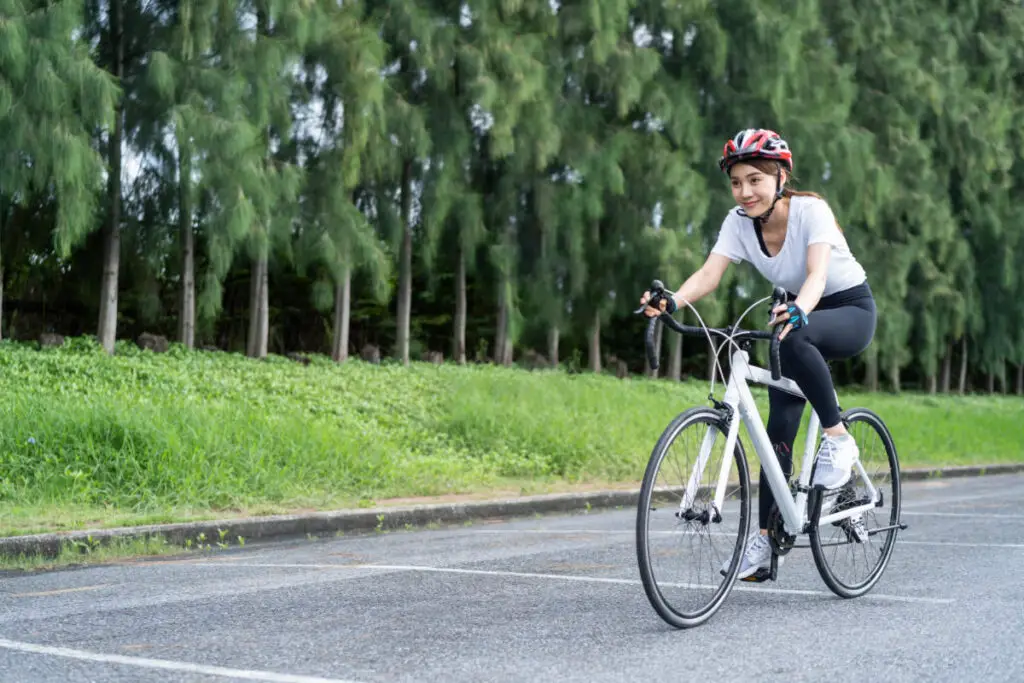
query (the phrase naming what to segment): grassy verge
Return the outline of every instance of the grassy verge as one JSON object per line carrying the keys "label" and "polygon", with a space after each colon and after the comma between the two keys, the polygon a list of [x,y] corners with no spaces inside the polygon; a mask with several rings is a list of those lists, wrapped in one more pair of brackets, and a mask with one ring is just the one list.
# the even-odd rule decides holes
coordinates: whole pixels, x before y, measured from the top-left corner
{"label": "grassy verge", "polygon": [[159,557],[181,555],[191,552],[191,549],[176,548],[159,538],[144,538],[146,539],[115,540],[108,543],[67,543],[62,546],[60,553],[53,557],[48,557],[36,554],[11,556],[0,554],[0,578],[7,572],[46,570],[74,566],[104,564],[127,558],[148,557]]}
{"label": "grassy verge", "polygon": [[[679,383],[476,366],[334,364],[316,356],[307,367],[279,357],[257,362],[237,355],[185,351],[177,347],[159,356],[123,343],[112,358],[87,339],[76,339],[62,349],[40,351],[13,342],[0,343],[0,389],[7,405],[0,415],[0,536],[68,529],[226,517],[300,510],[377,505],[408,497],[538,493],[572,488],[636,484],[662,427],[681,409],[706,402],[707,383]],[[892,428],[904,467],[998,463],[1022,460],[1018,437],[1022,400],[1016,397],[941,397],[842,393],[843,406],[864,405],[876,410]]]}

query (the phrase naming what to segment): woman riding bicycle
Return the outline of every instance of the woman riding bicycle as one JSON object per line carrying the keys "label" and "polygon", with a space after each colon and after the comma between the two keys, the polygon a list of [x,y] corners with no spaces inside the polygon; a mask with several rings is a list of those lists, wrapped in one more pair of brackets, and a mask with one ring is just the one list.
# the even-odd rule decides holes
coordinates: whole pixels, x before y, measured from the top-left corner
{"label": "woman riding bicycle", "polygon": [[[815,193],[793,191],[785,186],[794,168],[790,146],[775,132],[763,129],[745,129],[726,142],[719,166],[730,177],[733,196],[738,206],[729,211],[719,231],[717,241],[703,266],[683,283],[670,299],[660,301],[661,312],[647,305],[645,312],[649,317],[693,303],[715,290],[730,262],[748,261],[771,283],[787,289],[788,302],[773,309],[772,325],[787,322],[780,336],[780,360],[783,374],[795,381],[820,418],[823,434],[812,484],[834,490],[845,485],[859,456],[858,447],[840,420],[839,409],[827,360],[850,358],[866,349],[875,334],[876,306],[862,266],[855,259],[827,202]],[[770,387],[767,431],[787,479],[792,475],[792,452],[806,400]],[[766,536],[768,519],[774,499],[762,468],[759,489],[759,532],[750,536],[737,578],[742,579],[770,568],[771,548]],[[646,291],[640,302],[646,304],[650,296]]]}

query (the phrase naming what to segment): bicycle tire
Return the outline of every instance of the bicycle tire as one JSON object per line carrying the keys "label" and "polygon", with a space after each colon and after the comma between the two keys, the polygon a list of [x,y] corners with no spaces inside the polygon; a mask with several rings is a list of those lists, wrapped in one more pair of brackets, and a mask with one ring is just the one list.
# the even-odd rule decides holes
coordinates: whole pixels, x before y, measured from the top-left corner
{"label": "bicycle tire", "polygon": [[[738,534],[732,549],[732,559],[729,569],[711,599],[698,609],[682,611],[670,604],[658,583],[657,574],[652,565],[652,553],[648,527],[658,473],[672,444],[689,426],[704,424],[717,430],[723,440],[728,432],[728,424],[722,411],[704,407],[696,407],[683,412],[674,419],[663,432],[655,446],[649,459],[638,499],[636,536],[639,571],[645,593],[656,613],[668,624],[679,629],[693,628],[705,622],[714,615],[728,596],[735,583],[751,519],[750,482],[747,462],[741,441],[737,438],[733,454],[737,473],[740,504]],[[712,467],[716,479],[719,471],[717,467]],[[715,568],[714,577],[720,576]]]}
{"label": "bicycle tire", "polygon": [[[852,408],[842,413],[841,417],[848,430],[858,423],[867,424],[879,436],[886,452],[889,476],[888,495],[882,488],[880,478],[872,477],[873,484],[884,493],[878,506],[883,505],[887,495],[891,504],[889,518],[871,534],[872,528],[866,528],[869,542],[873,536],[884,535],[880,550],[872,568],[862,581],[851,583],[841,579],[830,562],[826,548],[843,543],[827,544],[823,538],[824,531],[837,528],[834,524],[824,526],[813,524],[809,530],[809,543],[819,575],[833,593],[847,599],[859,597],[871,590],[881,577],[891,558],[900,524],[901,488],[898,455],[891,434],[881,418],[867,408]],[[865,543],[856,543],[849,532],[844,532],[851,547],[870,545]],[[852,485],[857,476],[855,471],[848,486]],[[864,515],[874,514],[870,511]]]}

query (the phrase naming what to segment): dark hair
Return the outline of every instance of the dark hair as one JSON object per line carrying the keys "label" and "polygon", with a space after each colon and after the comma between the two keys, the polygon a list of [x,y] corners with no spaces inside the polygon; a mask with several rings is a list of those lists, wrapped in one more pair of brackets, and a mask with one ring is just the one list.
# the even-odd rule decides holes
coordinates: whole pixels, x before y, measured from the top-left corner
{"label": "dark hair", "polygon": [[[775,175],[780,172],[783,168],[782,164],[778,161],[767,159],[749,159],[738,163],[745,163],[750,165],[762,172],[768,175]],[[790,198],[796,196],[813,197],[823,201],[827,201],[822,196],[817,193],[811,191],[793,190],[787,187],[782,190],[783,198]],[[842,233],[842,228],[836,218],[836,226]],[[790,172],[790,180],[792,181],[794,177]],[[731,167],[730,169],[730,178],[731,176]]]}

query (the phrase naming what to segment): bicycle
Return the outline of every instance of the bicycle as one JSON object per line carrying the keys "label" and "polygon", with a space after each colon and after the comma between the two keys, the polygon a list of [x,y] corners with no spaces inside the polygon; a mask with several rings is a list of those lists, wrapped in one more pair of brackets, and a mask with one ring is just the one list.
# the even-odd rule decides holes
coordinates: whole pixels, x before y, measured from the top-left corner
{"label": "bicycle", "polygon": [[[659,368],[654,343],[657,321],[681,334],[706,337],[715,355],[709,397],[712,407],[694,406],[675,417],[661,435],[649,457],[638,501],[636,537],[639,568],[645,593],[660,618],[678,629],[702,625],[716,613],[733,589],[751,524],[750,475],[739,426],[742,421],[776,500],[767,523],[772,556],[768,575],[755,575],[743,581],[775,580],[779,561],[795,547],[810,548],[820,577],[833,593],[843,598],[861,597],[875,586],[890,560],[898,531],[908,528],[900,520],[901,491],[898,458],[892,436],[880,417],[867,408],[840,409],[841,419],[857,441],[862,454],[845,486],[828,492],[820,485],[811,487],[820,421],[812,407],[799,479],[788,485],[748,384],[767,385],[804,397],[796,383],[781,376],[779,357],[780,324],[770,331],[740,329],[741,320],[767,297],[749,307],[732,327],[708,328],[697,313],[700,327],[681,324],[666,312],[650,318],[644,341],[651,369]],[[695,427],[700,445],[693,467],[674,468],[680,481],[658,484],[672,447]],[[844,546],[856,565],[862,556],[867,575],[854,580],[836,570],[836,556]],[[697,576],[681,582],[672,580],[665,575],[691,556],[698,560]],[[752,343],[770,341],[770,372],[749,362]],[[724,552],[692,552],[695,540],[733,539],[723,543]],[[660,299],[671,295],[660,281],[653,281],[648,304],[657,308]],[[731,351],[730,377],[726,380],[717,359],[726,343]],[[874,473],[867,472],[874,462],[870,433],[877,435],[883,449]],[[726,386],[723,401],[716,400],[714,389],[716,370]],[[675,605],[675,596],[700,596],[693,607]],[[667,532],[652,532],[651,524],[664,518],[671,524]],[[771,307],[786,301],[786,290],[774,288]],[[712,463],[716,442],[723,441],[720,466]],[[655,561],[670,560],[666,570],[655,569]],[[725,338],[716,348],[712,335]],[[808,537],[806,545],[797,545],[797,538]],[[888,519],[879,511],[889,504]],[[855,433],[863,426],[867,434]]]}

